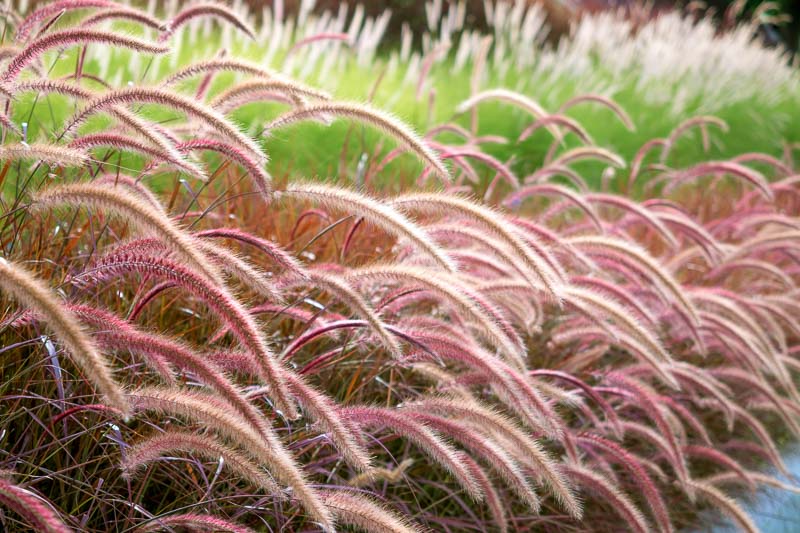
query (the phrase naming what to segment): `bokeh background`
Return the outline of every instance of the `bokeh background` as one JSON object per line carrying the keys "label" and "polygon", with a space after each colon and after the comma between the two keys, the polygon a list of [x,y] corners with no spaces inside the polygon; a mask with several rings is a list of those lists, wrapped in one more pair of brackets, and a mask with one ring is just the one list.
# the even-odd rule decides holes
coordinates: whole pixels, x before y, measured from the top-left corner
{"label": "bokeh background", "polygon": [[[688,5],[690,2],[679,2],[659,0],[644,2],[640,0],[526,0],[530,4],[541,4],[547,11],[554,39],[569,31],[570,22],[585,13],[608,9],[627,9],[640,16],[642,4],[652,5],[658,8],[668,8]],[[776,5],[777,9],[769,12],[773,14],[778,11],[789,16],[791,20],[779,26],[765,21],[763,30],[767,39],[773,42],[780,41],[793,50],[797,50],[800,43],[800,0],[747,0],[743,12],[743,16],[750,16],[763,4],[767,3]],[[425,21],[424,2],[416,0],[382,0],[363,2],[369,14],[376,15],[388,7],[394,14],[390,31],[397,35],[402,24],[406,22],[412,27],[424,27]],[[485,25],[483,5],[483,0],[468,0],[467,12],[471,14],[471,24],[479,27]],[[691,2],[715,8],[721,17],[725,10],[737,1],[727,0],[709,0],[704,2]],[[318,8],[335,10],[341,2],[337,0],[318,0],[316,4]],[[302,0],[285,0],[285,7],[290,12],[296,12]],[[252,7],[264,6],[264,0],[248,0]],[[445,0],[444,4],[450,4],[450,0]]]}

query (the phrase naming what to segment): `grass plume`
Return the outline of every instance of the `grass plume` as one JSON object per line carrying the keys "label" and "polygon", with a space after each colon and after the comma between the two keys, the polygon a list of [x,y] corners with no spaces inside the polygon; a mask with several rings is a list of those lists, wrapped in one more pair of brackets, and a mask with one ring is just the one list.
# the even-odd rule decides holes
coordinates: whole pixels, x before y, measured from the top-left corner
{"label": "grass plume", "polygon": [[114,379],[109,365],[89,336],[85,333],[77,319],[56,296],[46,284],[23,267],[0,258],[0,286],[2,292],[16,300],[23,306],[39,315],[65,346],[70,356],[106,398],[109,404],[127,416],[130,410],[122,388]]}

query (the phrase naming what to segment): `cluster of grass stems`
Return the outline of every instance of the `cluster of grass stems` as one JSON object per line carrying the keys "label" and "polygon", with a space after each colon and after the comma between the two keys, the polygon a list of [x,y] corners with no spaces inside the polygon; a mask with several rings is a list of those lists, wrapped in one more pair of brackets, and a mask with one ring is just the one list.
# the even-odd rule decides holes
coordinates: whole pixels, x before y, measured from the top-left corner
{"label": "cluster of grass stems", "polygon": [[[687,116],[682,106],[668,132],[649,138],[623,104],[599,92],[575,95],[554,109],[515,87],[489,83],[504,56],[526,61],[523,48],[540,30],[539,13],[523,4],[486,3],[499,30],[493,39],[464,31],[454,57],[449,38],[463,28],[463,2],[445,13],[441,1],[429,4],[430,30],[415,61],[404,33],[401,56],[419,67],[402,88],[425,114],[411,125],[375,102],[379,78],[366,99],[347,100],[333,87],[291,74],[327,52],[343,61],[374,66],[385,18],[365,20],[356,9],[349,31],[342,31],[348,10],[311,19],[312,1],[301,5],[296,36],[267,35],[295,28],[272,10],[255,19],[222,4],[198,3],[165,11],[106,0],[54,0],[24,14],[5,7],[0,63],[0,404],[0,526],[48,531],[218,531],[359,529],[367,532],[573,530],[673,531],[692,524],[702,509],[714,508],[746,532],[757,528],[734,497],[765,484],[800,493],[781,459],[780,446],[800,437],[800,394],[794,384],[800,368],[800,190],[790,137],[773,138],[762,151],[710,156],[736,129],[712,113]],[[718,37],[717,47],[738,46],[746,74],[781,56],[739,36],[753,29],[746,24]],[[467,72],[463,96],[440,121],[435,66]],[[575,118],[584,107],[639,144],[624,154],[598,142],[593,124]],[[186,59],[185,36],[205,24],[219,34],[212,57]],[[283,67],[236,56],[243,39],[266,40]],[[114,79],[114,69],[136,70],[111,54],[127,49],[142,72],[133,79]],[[585,55],[580,32],[551,57]],[[780,70],[775,95],[796,86],[796,78]],[[293,164],[292,150],[318,157],[318,164]],[[729,101],[754,97],[731,81]],[[495,132],[487,108],[511,119]]]}

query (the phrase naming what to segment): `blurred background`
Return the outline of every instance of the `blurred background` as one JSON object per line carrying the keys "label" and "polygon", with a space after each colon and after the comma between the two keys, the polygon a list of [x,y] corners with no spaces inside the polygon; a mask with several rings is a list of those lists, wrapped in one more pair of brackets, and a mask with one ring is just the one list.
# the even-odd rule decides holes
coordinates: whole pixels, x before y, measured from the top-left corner
{"label": "blurred background", "polygon": [[[731,22],[725,20],[725,12],[730,8],[745,4],[737,10],[742,18],[748,18],[763,11],[761,29],[763,37],[768,44],[782,43],[789,48],[796,51],[800,42],[800,0],[716,0],[679,2],[664,0],[526,0],[530,4],[540,3],[548,14],[553,40],[568,32],[571,21],[588,12],[594,12],[606,9],[620,9],[628,11],[633,17],[656,16],[661,9],[714,9],[721,25]],[[391,32],[398,36],[401,25],[405,22],[413,28],[425,26],[425,2],[414,0],[379,0],[363,2],[369,14],[376,15],[389,7],[393,12]],[[485,26],[483,0],[468,0],[467,13],[471,14],[471,23],[478,27]],[[317,8],[335,10],[341,2],[337,0],[316,0]],[[302,0],[285,0],[287,11],[296,12]],[[248,0],[253,7],[264,6],[264,0]],[[446,6],[451,0],[444,0]]]}
{"label": "blurred background", "polygon": [[[800,0],[690,0],[686,1],[648,0],[524,0],[529,4],[540,4],[547,13],[553,41],[568,33],[571,22],[588,13],[611,9],[623,10],[636,18],[657,16],[659,12],[670,9],[705,10],[710,9],[716,14],[721,26],[732,23],[725,14],[731,7],[739,14],[739,18],[751,18],[756,14],[761,21],[761,36],[768,45],[782,44],[794,52],[800,47]],[[407,23],[412,29],[425,27],[425,2],[420,0],[345,0],[349,5],[363,4],[368,15],[376,16],[388,8],[393,12],[387,37],[399,37],[402,24]],[[466,0],[469,25],[479,28],[485,26],[483,0]],[[329,10],[336,11],[343,0],[318,0],[314,3],[319,11]],[[275,0],[244,0],[251,8],[254,13],[259,13],[264,6],[275,4]],[[296,13],[303,0],[282,0],[287,13]],[[30,6],[48,2],[46,0],[31,0]],[[442,0],[445,7],[457,0]],[[184,0],[178,0],[178,4],[191,3]],[[141,0],[141,4],[147,4],[146,0]]]}

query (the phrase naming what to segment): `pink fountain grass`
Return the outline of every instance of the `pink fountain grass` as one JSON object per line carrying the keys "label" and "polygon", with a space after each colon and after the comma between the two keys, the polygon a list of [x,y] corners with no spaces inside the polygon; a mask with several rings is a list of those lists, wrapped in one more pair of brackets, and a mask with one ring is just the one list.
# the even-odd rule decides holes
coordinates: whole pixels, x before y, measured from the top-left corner
{"label": "pink fountain grass", "polygon": [[[714,507],[745,531],[756,527],[734,498],[765,485],[799,493],[797,486],[760,471],[770,467],[787,474],[781,445],[799,438],[800,308],[800,183],[792,138],[773,152],[728,153],[744,122],[705,116],[636,116],[637,122],[662,130],[658,139],[633,138],[634,122],[610,91],[536,100],[523,83],[513,89],[496,85],[511,78],[538,19],[525,7],[486,2],[492,37],[474,33],[462,8],[429,4],[422,50],[407,30],[400,63],[409,66],[401,85],[392,58],[378,80],[362,79],[369,104],[339,100],[354,81],[318,70],[317,55],[329,72],[380,66],[372,57],[389,17],[370,18],[362,8],[328,16],[305,11],[287,17],[280,1],[255,18],[244,7],[205,2],[143,11],[121,1],[55,0],[22,15],[0,6],[13,45],[0,47],[0,255],[0,393],[3,399],[4,463],[16,472],[0,473],[0,502],[6,527],[44,530],[358,530],[388,533],[426,530],[619,529],[668,532],[695,527],[703,509]],[[468,90],[455,110],[441,84],[458,80],[463,64],[471,70]],[[267,139],[254,139],[236,123],[242,104],[279,101],[246,118],[250,132],[263,131]],[[326,124],[340,118],[354,122],[343,141],[334,126],[316,146],[304,146]],[[727,11],[714,43],[728,42],[734,9]],[[416,129],[386,110],[393,105],[424,128]],[[142,38],[102,29],[120,23]],[[564,37],[558,53],[570,51],[576,37]],[[418,166],[399,165],[401,154],[415,156]],[[280,128],[297,126],[287,144]],[[337,165],[323,165],[335,145]],[[314,175],[335,171],[331,185]],[[605,144],[603,131],[620,134]],[[758,52],[757,42],[736,45]]]}

